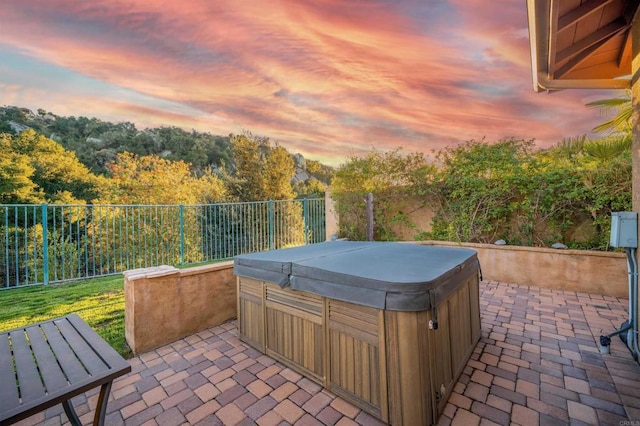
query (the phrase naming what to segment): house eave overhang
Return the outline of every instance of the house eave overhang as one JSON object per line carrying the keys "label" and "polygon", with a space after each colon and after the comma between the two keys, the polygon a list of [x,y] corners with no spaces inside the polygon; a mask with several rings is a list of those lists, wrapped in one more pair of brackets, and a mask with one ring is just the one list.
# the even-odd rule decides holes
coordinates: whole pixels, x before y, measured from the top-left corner
{"label": "house eave overhang", "polygon": [[559,0],[527,0],[528,27],[529,33],[533,89],[537,92],[562,90],[567,89],[625,89],[630,87],[631,79],[627,76],[614,78],[588,79],[554,78],[553,71],[556,45]]}

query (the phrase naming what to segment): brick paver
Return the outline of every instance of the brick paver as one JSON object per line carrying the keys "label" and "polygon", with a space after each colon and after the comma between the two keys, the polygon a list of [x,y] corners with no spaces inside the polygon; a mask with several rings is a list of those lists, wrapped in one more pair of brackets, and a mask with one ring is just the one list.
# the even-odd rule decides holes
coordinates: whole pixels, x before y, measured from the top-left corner
{"label": "brick paver", "polygon": [[[640,422],[640,368],[619,338],[612,338],[611,355],[600,354],[597,344],[600,335],[611,332],[625,320],[628,302],[623,299],[486,281],[480,284],[482,324],[482,336],[440,416],[439,425],[513,425],[622,424],[626,421]],[[234,320],[130,359],[133,372],[115,381],[107,408],[107,425],[145,425],[200,424],[277,425],[283,422],[298,425],[378,425],[382,423],[360,409],[325,390],[314,382],[239,341]],[[66,416],[59,405],[18,423],[23,425],[68,424]],[[84,423],[92,421],[98,390],[94,389],[72,400]]]}

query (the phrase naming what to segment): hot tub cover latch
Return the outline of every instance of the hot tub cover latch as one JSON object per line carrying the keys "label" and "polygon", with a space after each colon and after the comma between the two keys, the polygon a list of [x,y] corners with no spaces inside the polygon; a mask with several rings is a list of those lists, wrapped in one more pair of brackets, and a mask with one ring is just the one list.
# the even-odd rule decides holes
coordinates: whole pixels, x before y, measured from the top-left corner
{"label": "hot tub cover latch", "polygon": [[430,291],[429,293],[430,297],[430,301],[432,308],[432,320],[429,321],[429,329],[437,330],[438,329],[437,308],[436,300],[436,296],[434,291]]}

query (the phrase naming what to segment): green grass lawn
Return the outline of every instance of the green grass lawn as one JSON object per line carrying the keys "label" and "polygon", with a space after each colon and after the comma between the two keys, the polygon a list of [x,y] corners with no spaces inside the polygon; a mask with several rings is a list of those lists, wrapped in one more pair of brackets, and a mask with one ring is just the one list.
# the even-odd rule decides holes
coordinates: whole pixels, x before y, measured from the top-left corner
{"label": "green grass lawn", "polygon": [[0,291],[0,332],[72,313],[76,313],[83,319],[114,348],[127,359],[132,353],[125,340],[124,307],[124,291],[123,278],[120,274],[115,276],[61,284],[23,288]]}

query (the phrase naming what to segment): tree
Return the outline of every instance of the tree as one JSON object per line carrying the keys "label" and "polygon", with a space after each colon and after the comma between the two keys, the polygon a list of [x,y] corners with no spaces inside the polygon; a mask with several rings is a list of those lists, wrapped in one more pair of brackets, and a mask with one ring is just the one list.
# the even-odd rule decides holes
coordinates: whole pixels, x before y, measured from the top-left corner
{"label": "tree", "polygon": [[235,187],[236,194],[241,201],[285,200],[293,199],[295,195],[291,184],[291,180],[295,173],[295,166],[291,155],[282,147],[278,145],[272,146],[268,139],[253,136],[249,133],[231,136],[231,145],[235,166],[235,172],[229,173],[236,178]]}
{"label": "tree", "polygon": [[326,185],[330,185],[334,174],[334,169],[319,162],[311,159],[306,159],[306,171],[318,180]]}
{"label": "tree", "polygon": [[[3,153],[16,170],[15,178],[20,180],[23,191],[22,196],[25,202],[58,202],[59,196],[68,201],[90,201],[98,197],[104,180],[92,174],[77,158],[74,153],[66,150],[56,142],[31,130],[27,130],[16,136],[2,134]],[[29,194],[25,193],[27,186]]]}
{"label": "tree", "polygon": [[0,150],[3,154],[0,158],[0,204],[13,204],[36,203],[44,201],[44,195],[42,192],[32,180],[35,169],[30,165],[29,156],[14,152],[12,146],[13,139],[12,135],[4,133],[0,133]]}
{"label": "tree", "polygon": [[[268,138],[254,136],[246,131],[243,135],[230,135],[232,152],[235,163],[233,168],[225,174],[232,179],[227,182],[236,197],[241,201],[255,201],[278,200],[269,204],[269,211],[261,210],[252,215],[253,219],[256,223],[269,224],[274,225],[270,236],[268,227],[263,227],[266,233],[260,238],[268,245],[270,241],[270,237],[274,237],[273,248],[282,248],[304,244],[305,234],[302,209],[299,203],[289,202],[296,196],[290,183],[295,173],[295,166],[292,156],[282,147],[276,144],[272,146]],[[265,249],[270,247],[266,244]]]}
{"label": "tree", "polygon": [[321,198],[325,196],[325,185],[320,181],[312,177],[306,181],[299,181],[294,183],[293,188],[297,198]]}
{"label": "tree", "polygon": [[196,204],[204,200],[213,201],[220,201],[226,198],[226,189],[221,181],[210,170],[201,178],[194,177],[189,165],[183,161],[171,161],[154,155],[142,156],[126,152],[117,155],[115,161],[107,167],[110,171],[112,184],[103,201],[110,203],[131,204]]}

